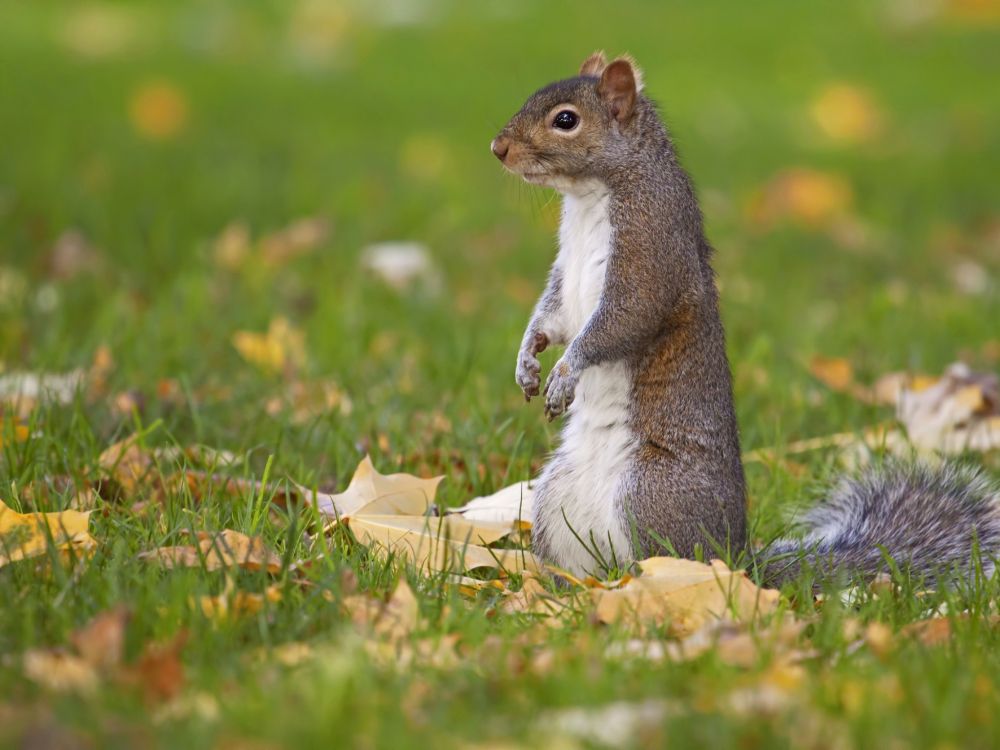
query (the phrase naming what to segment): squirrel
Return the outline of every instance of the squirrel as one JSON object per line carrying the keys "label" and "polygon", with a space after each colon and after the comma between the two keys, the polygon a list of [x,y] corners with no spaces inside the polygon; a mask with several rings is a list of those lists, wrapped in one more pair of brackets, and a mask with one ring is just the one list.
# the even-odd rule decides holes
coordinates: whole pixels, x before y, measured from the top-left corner
{"label": "squirrel", "polygon": [[[535,481],[532,508],[532,547],[538,556],[575,576],[603,568],[621,568],[661,550],[684,557],[733,557],[748,551],[746,491],[730,369],[709,242],[694,189],[653,102],[644,95],[641,71],[628,55],[609,62],[601,51],[586,58],[577,76],[553,83],[532,94],[491,143],[491,150],[507,170],[533,184],[553,188],[563,195],[557,254],[523,337],[517,357],[515,377],[527,400],[542,394],[548,420],[566,415],[559,445]],[[899,464],[842,482],[827,501],[806,515],[803,541],[780,540],[754,554],[766,580],[776,584],[795,576],[803,563],[828,576],[846,572],[874,576],[884,561],[883,552],[925,575],[947,563],[971,570],[975,539],[984,555],[1000,552],[1000,492],[977,472],[949,467],[937,471]],[[539,354],[551,346],[566,347],[542,387]]]}

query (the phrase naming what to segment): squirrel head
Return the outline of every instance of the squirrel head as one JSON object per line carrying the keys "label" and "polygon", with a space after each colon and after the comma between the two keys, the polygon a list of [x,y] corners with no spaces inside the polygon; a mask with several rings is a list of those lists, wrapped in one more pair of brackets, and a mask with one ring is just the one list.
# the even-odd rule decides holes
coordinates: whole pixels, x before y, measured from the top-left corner
{"label": "squirrel head", "polygon": [[491,143],[491,150],[507,169],[529,182],[554,187],[564,192],[572,192],[573,184],[591,178],[601,178],[610,169],[621,167],[627,154],[636,152],[633,145],[641,139],[640,115],[652,106],[642,95],[642,75],[631,58],[624,55],[608,63],[603,52],[595,52],[584,61],[578,76],[552,83],[533,94]]}

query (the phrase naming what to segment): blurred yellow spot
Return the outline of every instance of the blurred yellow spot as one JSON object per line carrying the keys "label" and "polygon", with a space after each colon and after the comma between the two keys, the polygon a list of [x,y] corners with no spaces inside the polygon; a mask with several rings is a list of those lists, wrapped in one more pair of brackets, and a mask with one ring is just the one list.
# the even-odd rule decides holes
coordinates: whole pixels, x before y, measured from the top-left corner
{"label": "blurred yellow spot", "polygon": [[1000,22],[1000,0],[951,0],[947,4],[947,15],[955,19],[978,25],[995,25]]}
{"label": "blurred yellow spot", "polygon": [[825,88],[813,102],[810,109],[811,116],[818,127],[827,137],[835,141],[852,144],[869,141],[882,130],[883,117],[870,92],[858,87],[844,83],[836,83]]}
{"label": "blurred yellow spot", "polygon": [[175,85],[167,81],[146,81],[135,91],[129,104],[129,117],[134,128],[141,136],[153,140],[168,140],[179,134],[187,124],[189,113],[188,101],[183,92]]}
{"label": "blurred yellow spot", "polygon": [[827,357],[815,354],[810,361],[809,368],[811,374],[834,391],[843,392],[849,389],[854,381],[853,367],[849,361],[840,357]]}
{"label": "blurred yellow spot", "polygon": [[751,198],[747,210],[748,217],[753,223],[767,227],[781,220],[789,220],[811,227],[828,227],[846,215],[853,201],[853,192],[847,180],[840,175],[806,168],[789,168],[777,174],[768,184],[757,190]]}
{"label": "blurred yellow spot", "polygon": [[400,163],[402,170],[407,176],[419,179],[439,179],[446,171],[450,163],[450,154],[446,145],[440,138],[432,135],[417,135],[409,137],[403,144],[400,153]]}
{"label": "blurred yellow spot", "polygon": [[18,420],[14,420],[13,424],[8,428],[4,422],[4,418],[0,416],[0,449],[5,445],[5,434],[9,429],[14,442],[21,442],[27,439],[30,434],[29,428]]}
{"label": "blurred yellow spot", "polygon": [[121,55],[135,46],[140,23],[133,10],[120,4],[100,3],[87,3],[68,9],[63,17],[60,30],[60,38],[65,47],[81,57],[94,58],[106,58]]}
{"label": "blurred yellow spot", "polygon": [[268,331],[264,334],[247,331],[237,331],[232,338],[233,345],[245,360],[265,371],[277,373],[300,367],[305,362],[305,338],[303,332],[291,325],[286,318],[280,316],[271,321]]}

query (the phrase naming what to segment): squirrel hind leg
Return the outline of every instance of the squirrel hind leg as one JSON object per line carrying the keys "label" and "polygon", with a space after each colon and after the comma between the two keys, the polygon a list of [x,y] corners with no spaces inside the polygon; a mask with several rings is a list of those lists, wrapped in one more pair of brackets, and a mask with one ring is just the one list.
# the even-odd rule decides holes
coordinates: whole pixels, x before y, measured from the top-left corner
{"label": "squirrel hind leg", "polygon": [[688,558],[701,557],[706,560],[723,557],[727,562],[741,556],[746,546],[746,519],[745,500],[742,481],[706,481],[703,472],[699,473],[696,466],[682,464],[661,449],[639,449],[632,468],[627,476],[619,500],[619,512],[635,541],[637,559],[657,555],[675,555]]}

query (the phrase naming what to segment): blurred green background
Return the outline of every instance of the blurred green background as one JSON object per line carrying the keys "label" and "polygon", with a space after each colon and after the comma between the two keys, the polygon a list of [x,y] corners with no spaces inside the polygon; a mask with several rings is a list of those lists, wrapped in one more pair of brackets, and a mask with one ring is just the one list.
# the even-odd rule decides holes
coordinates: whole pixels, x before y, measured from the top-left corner
{"label": "blurred green background", "polygon": [[[177,438],[269,455],[301,479],[340,480],[366,448],[383,464],[450,473],[452,499],[525,476],[552,443],[538,404],[525,407],[512,375],[517,342],[554,251],[558,198],[504,174],[487,149],[492,136],[535,88],[573,73],[594,48],[636,56],[698,188],[714,244],[745,448],[861,426],[876,416],[847,397],[831,395],[811,378],[805,365],[813,354],[848,357],[863,379],[903,367],[935,373],[958,357],[992,368],[998,358],[1000,254],[1000,42],[997,4],[980,0],[720,3],[484,2],[377,0],[351,2],[7,2],[0,4],[0,358],[5,371],[62,372],[110,355],[106,399],[85,405],[86,422],[101,440],[131,426],[136,403],[145,422],[161,416]],[[398,290],[367,268],[365,247],[387,241],[415,242],[423,270]],[[248,363],[232,343],[238,331],[263,333],[277,317],[288,324],[273,368]]]}

